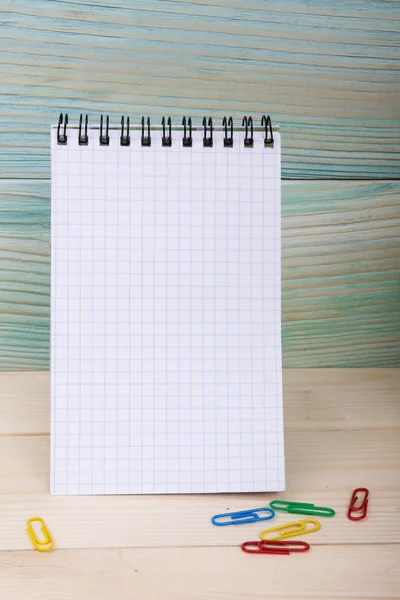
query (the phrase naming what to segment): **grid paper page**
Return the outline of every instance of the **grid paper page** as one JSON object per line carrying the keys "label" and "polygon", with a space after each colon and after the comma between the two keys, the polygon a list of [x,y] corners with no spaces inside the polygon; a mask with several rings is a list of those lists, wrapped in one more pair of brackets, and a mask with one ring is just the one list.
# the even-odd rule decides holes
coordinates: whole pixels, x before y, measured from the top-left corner
{"label": "grid paper page", "polygon": [[182,134],[174,131],[172,147],[161,146],[161,132],[151,131],[152,147],[141,147],[139,131],[131,132],[131,147],[120,147],[118,131],[110,131],[110,147],[99,146],[99,130],[89,130],[89,146],[77,145],[78,130],[69,129],[67,146],[57,145],[56,129],[52,129],[51,339],[51,494],[131,494],[277,491],[284,489],[280,316],[280,136],[276,132],[274,148],[264,148],[262,132],[254,132],[254,148],[244,148],[242,133],[234,132],[234,148],[223,148],[223,132],[214,132],[214,147],[204,149],[201,131],[193,131],[193,148],[182,147]]}

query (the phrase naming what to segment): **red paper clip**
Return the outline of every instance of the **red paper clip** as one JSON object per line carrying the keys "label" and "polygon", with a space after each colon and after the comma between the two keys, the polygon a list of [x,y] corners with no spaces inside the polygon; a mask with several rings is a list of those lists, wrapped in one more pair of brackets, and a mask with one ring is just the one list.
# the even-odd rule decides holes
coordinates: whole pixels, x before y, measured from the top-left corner
{"label": "red paper clip", "polygon": [[[347,515],[350,520],[354,521],[358,521],[363,520],[366,516],[367,512],[369,491],[367,488],[358,488],[353,491]],[[361,492],[365,493],[361,501],[361,504],[357,506],[356,503],[360,500],[357,494]],[[362,514],[353,515],[352,512],[356,513],[360,513]]]}
{"label": "red paper clip", "polygon": [[[259,541],[251,541],[245,542],[241,545],[241,549],[245,552],[249,553],[268,554],[288,555],[293,552],[305,552],[309,550],[310,546],[308,543],[301,541],[268,540],[267,540],[263,540]],[[250,549],[255,548],[257,549]]]}

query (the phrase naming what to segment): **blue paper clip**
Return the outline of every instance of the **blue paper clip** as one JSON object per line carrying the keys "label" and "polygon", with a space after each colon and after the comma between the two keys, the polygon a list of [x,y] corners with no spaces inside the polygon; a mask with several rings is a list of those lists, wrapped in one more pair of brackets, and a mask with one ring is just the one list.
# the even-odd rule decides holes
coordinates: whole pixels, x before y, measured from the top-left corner
{"label": "blue paper clip", "polygon": [[[212,523],[217,526],[221,526],[234,525],[259,521],[269,520],[273,519],[275,515],[275,511],[270,508],[257,508],[253,509],[228,513],[224,513],[215,515],[210,519]],[[268,513],[268,516],[259,516],[258,512]],[[229,519],[224,521],[223,519]]]}

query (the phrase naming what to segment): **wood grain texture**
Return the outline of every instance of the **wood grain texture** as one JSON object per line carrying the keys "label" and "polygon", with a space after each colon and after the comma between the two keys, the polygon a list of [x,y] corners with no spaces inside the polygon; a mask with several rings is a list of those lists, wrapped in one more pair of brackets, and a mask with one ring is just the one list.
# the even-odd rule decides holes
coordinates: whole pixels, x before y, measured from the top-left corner
{"label": "wood grain texture", "polygon": [[351,545],[336,547],[315,547],[307,554],[289,557],[244,555],[239,548],[181,548],[85,550],[64,550],[41,555],[31,552],[14,552],[0,553],[0,597],[19,600],[131,600],[138,597],[147,600],[244,600],[250,597],[256,599],[291,600],[298,598],[329,600],[339,599],[370,600],[398,599],[399,577],[398,573],[399,551],[398,546],[372,546]]}
{"label": "wood grain texture", "polygon": [[[355,472],[365,467],[364,460],[364,453],[376,452],[368,467],[371,473],[370,483],[374,483],[375,488],[393,490],[399,490],[399,484],[395,470],[400,459],[395,454],[399,438],[398,428],[394,431],[386,430],[384,436],[380,430],[354,431],[317,431],[310,435],[303,431],[286,431],[285,444],[287,450],[288,490],[300,494],[306,480],[308,489],[315,493],[322,487],[329,484],[329,479],[325,472],[330,469],[337,472],[337,478],[334,482],[330,473],[331,482],[343,486],[351,485]],[[49,493],[49,435],[40,435],[4,436],[0,438],[0,453],[3,459],[9,455],[13,457],[12,462],[5,461],[1,468],[1,475],[4,480],[3,493],[12,494]]]}
{"label": "wood grain texture", "polygon": [[[400,506],[400,482],[398,478],[400,439],[400,370],[386,369],[290,370],[284,372],[285,435],[287,478],[286,496],[335,508],[338,514],[336,519],[324,519],[322,529],[313,540],[314,544],[389,543],[400,542],[400,520],[396,516]],[[243,529],[239,527],[224,528],[223,532],[209,524],[210,515],[229,509],[238,510],[265,504],[266,494],[229,494],[185,496],[49,497],[49,390],[47,373],[2,373],[0,377],[0,404],[4,409],[1,414],[0,445],[0,510],[4,518],[0,549],[29,549],[29,541],[20,523],[30,514],[46,515],[48,523],[56,533],[58,548],[178,546],[228,546],[242,542]],[[357,529],[356,541],[354,524],[344,518],[352,489],[360,484],[373,490],[368,521]],[[258,533],[259,525],[255,524],[246,528],[250,536]],[[277,522],[287,522],[287,515],[281,513],[276,516]],[[178,522],[185,522],[185,527],[176,526]],[[268,494],[268,502],[277,496]],[[102,526],[97,526],[100,514]]]}
{"label": "wood grain texture", "polygon": [[[264,506],[273,499],[282,497],[334,508],[338,517],[322,520],[321,529],[312,539],[313,544],[388,543],[400,543],[400,525],[398,514],[400,507],[399,459],[400,433],[396,431],[316,432],[307,431],[287,432],[285,440],[287,487],[285,494],[244,494],[141,496],[49,496],[49,436],[9,436],[0,438],[0,474],[2,485],[0,508],[3,519],[0,550],[30,549],[30,542],[22,525],[30,515],[43,516],[56,537],[58,548],[128,547],[233,545],[240,544],[244,534],[253,539],[263,527],[256,523],[243,529],[239,527],[216,528],[209,523],[213,514]],[[360,485],[372,490],[368,523],[354,530],[354,524],[345,517],[352,490]],[[273,524],[281,524],[295,520],[294,516],[279,512]]]}
{"label": "wood grain texture", "polygon": [[[244,539],[257,538],[260,525],[220,528],[211,526],[210,516],[218,512],[264,505],[276,496],[272,494],[242,494],[154,496],[52,497],[48,496],[48,419],[37,416],[48,414],[48,373],[0,373],[0,406],[8,407],[0,417],[0,509],[2,516],[0,543],[0,597],[16,600],[99,600],[130,599],[134,597],[171,600],[241,600],[246,598],[291,600],[296,597],[320,600],[398,598],[400,545],[400,483],[398,479],[400,436],[399,418],[400,370],[382,369],[325,369],[285,371],[286,452],[288,469],[287,497],[333,506],[337,511],[335,517],[322,520],[321,530],[305,539],[312,545],[310,553],[289,557],[244,555],[238,547]],[[25,529],[26,519],[34,513],[44,517],[55,539],[56,550],[45,555],[32,551]],[[350,522],[345,516],[352,488],[365,484],[371,491],[367,520],[360,523]],[[283,523],[294,519],[280,512],[275,522]],[[16,430],[18,411],[22,418]],[[37,427],[44,427],[45,431],[38,435]],[[31,381],[31,395],[27,392]]]}
{"label": "wood grain texture", "polygon": [[287,178],[398,178],[400,173],[398,93],[400,88],[398,38],[400,7],[398,2],[371,0],[320,1],[311,3],[306,0],[279,1],[199,0],[69,0],[3,0],[0,7],[1,73],[0,108],[1,121],[0,178],[49,178],[49,126],[56,121],[59,111],[67,111],[75,122],[82,110],[96,120],[101,112],[109,113],[114,124],[118,125],[121,114],[130,114],[133,119],[148,113],[158,122],[165,113],[179,123],[183,114],[198,118],[206,114],[218,119],[227,113],[237,119],[246,113],[258,118],[267,111],[280,126],[283,137],[283,176]]}
{"label": "wood grain texture", "polygon": [[[400,298],[400,214],[398,208],[400,197],[400,182],[338,182],[284,182],[282,189],[283,262],[282,279],[283,290],[282,311],[283,358],[285,367],[344,366],[396,366],[400,364],[400,320],[397,315]],[[49,249],[50,181],[4,180],[0,189],[0,369],[47,369],[49,360]]]}
{"label": "wood grain texture", "polygon": [[[341,369],[339,378],[337,369],[306,370],[302,369],[287,369],[283,371],[283,387],[285,422],[285,431],[322,431],[393,430],[400,429],[400,369]],[[50,431],[50,376],[48,372],[10,372],[1,374],[0,411],[0,437],[32,435],[46,436]],[[380,411],[376,411],[377,398],[379,398]]]}

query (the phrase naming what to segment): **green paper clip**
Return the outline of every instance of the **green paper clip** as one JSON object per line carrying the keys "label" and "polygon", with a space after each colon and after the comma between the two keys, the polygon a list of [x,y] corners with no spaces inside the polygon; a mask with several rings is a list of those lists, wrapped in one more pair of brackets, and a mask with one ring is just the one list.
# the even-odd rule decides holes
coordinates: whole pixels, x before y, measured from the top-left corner
{"label": "green paper clip", "polygon": [[279,510],[294,514],[301,514],[330,517],[335,515],[335,510],[331,508],[325,507],[316,506],[310,503],[294,502],[285,501],[281,500],[275,500],[270,503],[270,507],[275,510]]}

